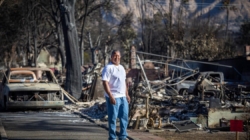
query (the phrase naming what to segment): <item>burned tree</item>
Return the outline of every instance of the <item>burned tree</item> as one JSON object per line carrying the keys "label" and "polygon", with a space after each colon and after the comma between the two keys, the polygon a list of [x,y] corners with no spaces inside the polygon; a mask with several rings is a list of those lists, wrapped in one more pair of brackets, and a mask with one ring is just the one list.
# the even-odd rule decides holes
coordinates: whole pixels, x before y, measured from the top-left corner
{"label": "burned tree", "polygon": [[[81,3],[80,1],[76,8],[81,10],[77,10],[77,14],[76,20],[78,24],[79,21],[80,29],[79,27],[80,35],[79,34],[80,41],[79,45],[80,47],[80,51],[81,65],[84,65],[84,62],[87,60],[84,60],[85,56],[84,55],[84,51],[90,49],[93,57],[94,53],[94,51],[99,47],[100,47],[101,38],[100,36],[102,36],[103,24],[101,21],[102,19],[102,15],[103,11],[108,10],[110,10],[111,5],[112,5],[110,0],[97,1],[95,0],[83,0]],[[92,20],[96,20],[99,25],[100,35],[99,36],[95,45],[90,45],[92,42],[91,43],[89,42],[89,47],[86,47],[84,46],[86,42],[88,42],[90,38],[89,37],[89,33],[93,34],[93,30],[95,29],[88,30],[87,28],[92,28],[88,26],[88,21],[92,21],[93,22]],[[84,39],[85,37],[88,38],[88,39]],[[87,32],[86,34],[85,36],[85,32]],[[91,61],[94,63],[96,62]],[[93,40],[95,39],[90,39]]]}
{"label": "burned tree", "polygon": [[132,25],[132,20],[133,14],[130,10],[129,12],[127,12],[121,20],[120,24],[119,24],[117,33],[118,37],[119,40],[121,44],[124,49],[124,55],[123,60],[128,63],[129,61],[129,53],[130,45],[131,45],[133,40],[136,38],[136,34],[134,30],[131,25]]}
{"label": "burned tree", "polygon": [[56,1],[50,0],[51,11],[45,9],[49,14],[52,20],[52,21],[51,23],[48,19],[48,21],[52,27],[53,27],[57,30],[54,32],[58,45],[58,54],[60,54],[61,58],[62,65],[62,69],[66,68],[65,67],[66,61],[65,52],[65,48],[63,40],[64,38],[63,39],[62,29],[62,25],[60,23],[60,14],[58,10],[59,6],[56,3]]}
{"label": "burned tree", "polygon": [[78,37],[76,28],[74,10],[75,12],[75,0],[57,0],[58,6],[60,7],[62,23],[64,38],[65,47],[66,53],[66,80],[65,89],[76,98],[80,98],[82,86],[81,70],[80,65],[79,47],[78,42]]}

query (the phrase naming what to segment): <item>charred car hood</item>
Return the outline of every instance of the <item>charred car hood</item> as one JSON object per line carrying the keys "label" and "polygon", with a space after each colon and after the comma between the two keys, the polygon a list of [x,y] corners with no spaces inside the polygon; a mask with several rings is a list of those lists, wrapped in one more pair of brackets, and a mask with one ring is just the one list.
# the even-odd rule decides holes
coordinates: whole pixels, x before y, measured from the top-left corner
{"label": "charred car hood", "polygon": [[10,91],[58,91],[62,88],[57,84],[53,83],[13,83],[11,84],[7,84],[6,86],[8,87]]}

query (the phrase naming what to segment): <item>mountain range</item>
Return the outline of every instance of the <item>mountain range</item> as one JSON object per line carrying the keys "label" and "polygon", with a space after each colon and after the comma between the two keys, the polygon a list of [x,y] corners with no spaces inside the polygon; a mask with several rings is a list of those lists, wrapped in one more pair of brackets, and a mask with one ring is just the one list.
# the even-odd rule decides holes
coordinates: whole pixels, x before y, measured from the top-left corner
{"label": "mountain range", "polygon": [[[225,5],[222,0],[173,0],[173,13],[172,11],[173,19],[173,23],[175,23],[179,13],[182,7],[183,13],[182,17],[187,20],[199,17],[199,18],[203,19],[212,18],[215,24],[227,24],[227,14],[228,17],[229,30],[233,31],[237,31],[242,23],[250,20],[250,0],[228,0],[231,2],[227,5]],[[119,13],[105,13],[104,16],[109,22],[118,23],[119,19],[117,19],[118,15],[122,15],[131,10],[134,14],[133,21],[134,26],[139,28],[138,18],[142,18],[142,11],[141,13],[142,6],[144,11],[144,17],[152,18],[155,13],[160,12],[165,13],[169,13],[170,3],[171,0],[115,0],[111,2],[116,4],[119,9]],[[228,7],[228,12],[227,10]]]}

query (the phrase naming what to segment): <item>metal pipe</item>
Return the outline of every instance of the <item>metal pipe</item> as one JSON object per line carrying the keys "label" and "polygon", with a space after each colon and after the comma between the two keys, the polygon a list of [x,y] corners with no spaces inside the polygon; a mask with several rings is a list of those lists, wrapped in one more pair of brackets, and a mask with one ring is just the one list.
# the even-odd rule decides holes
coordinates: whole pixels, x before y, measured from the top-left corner
{"label": "metal pipe", "polygon": [[[145,72],[143,67],[141,63],[141,61],[138,55],[137,55],[137,58],[140,66],[146,81],[149,90],[149,93],[151,88],[150,88],[150,84],[148,80]],[[150,94],[151,94],[151,93]]]}
{"label": "metal pipe", "polygon": [[242,80],[243,78],[247,81],[250,81],[248,79],[243,76],[242,75],[234,66],[233,69],[241,76]]}
{"label": "metal pipe", "polygon": [[[191,71],[195,71],[192,69],[190,69],[183,67],[171,64],[166,64],[171,66],[179,68],[184,69]],[[150,62],[158,63],[161,64],[165,64],[167,63],[154,61],[150,60]],[[140,61],[143,62],[147,62],[144,60]]]}
{"label": "metal pipe", "polygon": [[192,60],[188,60],[179,58],[175,58],[161,55],[154,54],[142,52],[140,51],[136,51],[136,53],[146,54],[149,55],[161,57],[175,59],[185,61],[194,62],[206,64],[220,66],[224,67],[233,68],[232,66],[225,65],[221,64],[217,64],[209,62],[205,62]]}
{"label": "metal pipe", "polygon": [[184,64],[189,68],[190,68],[188,64],[184,61]]}

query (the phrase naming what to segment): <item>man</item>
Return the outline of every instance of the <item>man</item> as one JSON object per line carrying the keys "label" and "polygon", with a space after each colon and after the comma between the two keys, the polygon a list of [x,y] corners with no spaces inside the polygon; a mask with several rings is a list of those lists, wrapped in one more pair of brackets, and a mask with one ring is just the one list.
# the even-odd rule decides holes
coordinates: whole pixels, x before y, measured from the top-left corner
{"label": "man", "polygon": [[130,98],[128,94],[126,82],[125,81],[126,77],[126,73],[124,67],[120,64],[120,60],[121,56],[120,51],[116,50],[113,50],[111,54],[111,62],[105,66],[102,72],[102,79],[105,92],[106,92],[105,95],[107,107],[108,116],[109,134],[109,140],[115,140],[116,138],[116,121],[117,117],[119,118],[120,122],[120,131],[119,140],[126,140],[127,138],[127,132],[126,132],[128,121],[128,103],[130,103]]}

